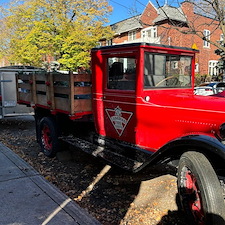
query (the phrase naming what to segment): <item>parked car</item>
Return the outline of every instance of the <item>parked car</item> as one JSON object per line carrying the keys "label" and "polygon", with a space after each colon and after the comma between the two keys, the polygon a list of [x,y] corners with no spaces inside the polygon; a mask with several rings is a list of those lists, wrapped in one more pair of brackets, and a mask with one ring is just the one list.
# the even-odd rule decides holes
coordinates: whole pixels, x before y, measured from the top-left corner
{"label": "parked car", "polygon": [[194,91],[195,95],[202,95],[204,96],[213,95],[223,92],[225,89],[225,82],[211,82],[209,83],[203,83],[199,85],[200,86],[194,88]]}

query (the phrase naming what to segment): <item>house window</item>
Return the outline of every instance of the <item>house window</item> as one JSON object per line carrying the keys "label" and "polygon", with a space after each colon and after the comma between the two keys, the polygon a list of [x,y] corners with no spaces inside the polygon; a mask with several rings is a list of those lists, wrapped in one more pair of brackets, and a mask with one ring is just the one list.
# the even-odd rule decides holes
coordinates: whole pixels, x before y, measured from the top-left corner
{"label": "house window", "polygon": [[210,40],[210,31],[208,30],[204,30],[204,36],[207,40],[205,40],[204,39],[203,46],[203,47],[208,48],[210,48],[210,43],[207,41],[208,40]]}
{"label": "house window", "polygon": [[110,40],[106,40],[106,46],[110,46],[113,45],[113,40],[111,38]]}
{"label": "house window", "polygon": [[129,31],[128,34],[128,41],[132,41],[136,39],[136,31]]}
{"label": "house window", "polygon": [[195,63],[195,73],[199,73],[199,64],[197,63]]}
{"label": "house window", "polygon": [[220,37],[220,45],[224,47],[225,47],[225,45],[224,40],[225,42],[224,38],[224,34],[221,34]]}
{"label": "house window", "polygon": [[214,60],[210,60],[209,63],[209,75],[213,76],[218,75],[218,71],[217,66],[218,61]]}
{"label": "house window", "polygon": [[143,29],[142,32],[142,38],[144,39],[153,38],[157,38],[157,28],[155,27],[148,27],[150,28]]}

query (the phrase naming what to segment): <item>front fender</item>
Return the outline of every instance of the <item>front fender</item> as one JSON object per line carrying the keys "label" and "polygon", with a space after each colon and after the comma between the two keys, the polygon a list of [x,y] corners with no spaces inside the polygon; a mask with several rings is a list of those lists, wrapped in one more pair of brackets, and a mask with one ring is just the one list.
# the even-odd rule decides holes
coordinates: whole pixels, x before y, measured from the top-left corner
{"label": "front fender", "polygon": [[153,157],[156,159],[163,158],[167,158],[172,160],[175,159],[179,159],[182,154],[187,151],[196,151],[200,152],[205,155],[215,168],[222,170],[225,170],[225,145],[215,138],[204,135],[188,135],[172,141],[167,144],[160,149],[155,153]]}

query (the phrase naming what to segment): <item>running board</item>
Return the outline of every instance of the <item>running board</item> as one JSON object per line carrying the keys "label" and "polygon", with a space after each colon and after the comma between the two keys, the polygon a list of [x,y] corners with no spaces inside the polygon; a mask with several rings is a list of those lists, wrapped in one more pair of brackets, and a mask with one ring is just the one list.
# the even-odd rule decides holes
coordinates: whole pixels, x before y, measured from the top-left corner
{"label": "running board", "polygon": [[102,147],[82,139],[75,137],[77,138],[71,137],[61,137],[60,139],[69,144],[83,151],[96,157],[100,157],[113,164],[126,170],[128,170],[133,172],[137,172],[145,166],[145,161],[142,162],[129,158],[128,157],[113,151],[105,147]]}

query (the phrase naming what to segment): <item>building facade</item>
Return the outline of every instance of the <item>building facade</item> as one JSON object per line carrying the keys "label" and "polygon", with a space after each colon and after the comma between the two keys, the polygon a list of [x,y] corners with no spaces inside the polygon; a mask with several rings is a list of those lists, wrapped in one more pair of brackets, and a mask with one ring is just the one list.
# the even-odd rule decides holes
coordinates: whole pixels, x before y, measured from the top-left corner
{"label": "building facade", "polygon": [[201,52],[196,57],[196,73],[202,75],[208,76],[209,80],[219,75],[219,71],[217,67],[217,63],[220,57],[215,54],[216,47],[197,35],[189,32],[190,30],[190,25],[197,29],[198,33],[203,35],[213,42],[217,42],[223,39],[222,31],[218,27],[218,22],[207,16],[202,13],[196,12],[193,4],[187,1],[184,1],[179,8],[173,7],[166,5],[160,8],[156,8],[151,2],[149,2],[141,15],[135,16],[111,25],[112,28],[115,34],[114,38],[105,44],[116,44],[140,42],[147,42],[175,46],[195,48]]}

